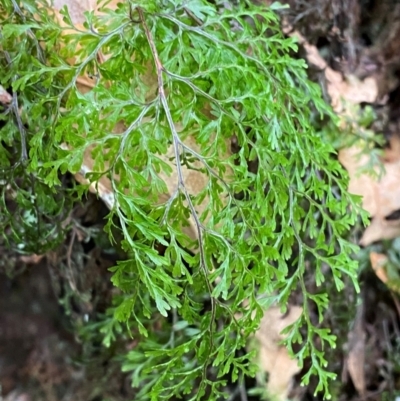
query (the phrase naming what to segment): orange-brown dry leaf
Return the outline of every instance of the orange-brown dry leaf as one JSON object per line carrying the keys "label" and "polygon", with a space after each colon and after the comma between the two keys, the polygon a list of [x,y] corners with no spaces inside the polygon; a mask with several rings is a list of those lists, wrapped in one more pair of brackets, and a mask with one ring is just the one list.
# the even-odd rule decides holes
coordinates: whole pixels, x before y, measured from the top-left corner
{"label": "orange-brown dry leaf", "polygon": [[389,278],[388,273],[388,267],[389,259],[387,255],[374,252],[370,252],[370,258],[371,266],[378,278],[392,291],[392,296],[398,313],[400,316],[400,304],[397,297],[394,293],[400,294],[400,288],[398,284],[398,279]]}
{"label": "orange-brown dry leaf", "polygon": [[389,146],[390,147],[385,150],[384,159],[385,162],[392,163],[398,162],[400,159],[400,136],[398,135],[392,135],[389,140]]}
{"label": "orange-brown dry leaf", "polygon": [[391,155],[392,162],[382,161],[385,171],[380,178],[375,178],[365,173],[359,174],[360,167],[365,166],[370,158],[366,155],[359,156],[361,151],[358,147],[352,147],[343,149],[339,152],[339,160],[347,170],[350,176],[349,191],[351,193],[363,196],[362,204],[363,208],[369,212],[372,218],[370,226],[365,231],[361,239],[360,244],[366,246],[378,240],[395,238],[400,235],[400,218],[392,219],[388,219],[393,213],[400,209],[400,160],[395,158]]}
{"label": "orange-brown dry leaf", "polygon": [[370,260],[372,268],[377,276],[382,282],[386,284],[388,282],[388,278],[385,266],[388,262],[388,257],[384,254],[377,253],[375,252],[371,252],[370,255]]}
{"label": "orange-brown dry leaf", "polygon": [[278,307],[272,307],[266,311],[261,321],[260,328],[255,336],[259,343],[259,352],[258,356],[261,369],[268,373],[269,377],[267,390],[277,401],[286,400],[292,385],[293,376],[300,371],[297,360],[291,358],[288,353],[286,347],[278,344],[286,337],[280,333],[288,326],[296,321],[300,316],[302,312],[302,308],[295,306],[291,306],[288,310],[288,314],[282,314]]}

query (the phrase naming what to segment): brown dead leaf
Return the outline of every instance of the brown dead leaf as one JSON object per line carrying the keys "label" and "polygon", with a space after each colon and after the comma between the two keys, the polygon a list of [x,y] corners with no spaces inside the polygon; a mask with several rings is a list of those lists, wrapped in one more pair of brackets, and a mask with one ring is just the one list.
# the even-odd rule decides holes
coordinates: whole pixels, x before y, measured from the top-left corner
{"label": "brown dead leaf", "polygon": [[300,316],[302,312],[302,308],[295,306],[291,306],[288,310],[288,314],[282,314],[278,307],[272,307],[266,311],[261,321],[260,328],[255,336],[259,343],[259,352],[258,356],[261,369],[269,374],[268,386],[267,391],[277,400],[286,400],[288,394],[291,388],[293,376],[300,371],[297,360],[291,358],[288,353],[287,348],[279,344],[285,337],[281,333],[285,328],[296,321]]}
{"label": "brown dead leaf", "polygon": [[19,256],[20,261],[24,262],[23,263],[35,265],[39,263],[44,257],[46,255],[42,255],[32,254],[30,255],[23,255]]}
{"label": "brown dead leaf", "polygon": [[347,370],[356,389],[360,396],[364,397],[366,392],[365,369],[365,359],[366,335],[363,323],[363,305],[359,305],[353,328],[348,335],[348,356],[346,362]]}
{"label": "brown dead leaf", "polygon": [[331,99],[331,104],[333,108],[338,115],[352,115],[352,106],[363,102],[370,103],[376,102],[378,95],[378,87],[377,80],[373,77],[368,77],[362,81],[353,76],[343,77],[341,73],[332,69],[322,57],[319,52],[316,46],[310,44],[299,31],[293,30],[292,26],[286,22],[284,28],[284,32],[291,36],[296,38],[306,51],[306,58],[308,62],[323,71],[326,79],[326,89]]}
{"label": "brown dead leaf", "polygon": [[[70,16],[73,23],[78,25],[82,24],[85,20],[84,11],[95,11],[97,15],[101,13],[98,10],[98,0],[53,0],[53,6],[55,10],[59,12],[64,6],[67,6],[69,11]],[[122,0],[112,0],[107,3],[107,8],[112,9],[116,9],[118,4]],[[50,7],[51,0],[48,0],[49,5]]]}
{"label": "brown dead leaf", "polygon": [[0,103],[7,104],[11,103],[12,99],[12,97],[0,84]]}
{"label": "brown dead leaf", "polygon": [[[371,214],[372,218],[371,224],[365,231],[359,244],[366,246],[377,240],[394,238],[400,235],[400,218],[392,218],[394,212],[400,211],[400,140],[393,139],[393,143],[384,160],[384,166],[386,173],[379,179],[375,179],[366,174],[358,174],[359,168],[368,163],[368,156],[357,157],[361,150],[355,147],[339,151],[339,159],[349,173],[350,177],[349,192],[363,196],[363,208]],[[316,46],[310,45],[302,35],[286,23],[285,31],[291,36],[297,37],[307,54],[307,60],[324,72],[326,80],[326,89],[331,99],[332,107],[341,119],[340,126],[347,126],[349,119],[357,121],[357,109],[353,106],[363,103],[376,103],[379,97],[379,87],[377,77],[371,76],[359,81],[355,76],[349,76],[345,79],[340,72],[333,70],[321,56]]]}
{"label": "brown dead leaf", "polygon": [[59,11],[66,5],[68,9],[71,19],[75,23],[82,23],[85,21],[84,12],[87,11],[92,11],[96,6],[96,1],[90,0],[54,0],[54,9]]}
{"label": "brown dead leaf", "polygon": [[[400,235],[400,214],[398,217],[395,213],[400,211],[400,160],[390,162],[382,161],[385,171],[380,178],[374,178],[367,174],[359,174],[360,167],[368,164],[368,155],[359,156],[361,151],[358,147],[352,147],[343,149],[339,152],[339,160],[347,170],[350,176],[349,191],[351,193],[363,196],[362,207],[369,212],[372,218],[371,223],[365,231],[361,239],[360,244],[366,246],[378,240],[395,238]],[[390,157],[394,160],[394,155]]]}

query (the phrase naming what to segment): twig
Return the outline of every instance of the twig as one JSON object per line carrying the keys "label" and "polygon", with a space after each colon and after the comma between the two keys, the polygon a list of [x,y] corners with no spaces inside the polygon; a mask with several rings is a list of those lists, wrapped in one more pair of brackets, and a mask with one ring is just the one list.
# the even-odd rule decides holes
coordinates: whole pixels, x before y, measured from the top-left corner
{"label": "twig", "polygon": [[199,26],[201,26],[203,23],[203,21],[202,21],[193,14],[187,7],[183,7],[184,10],[187,15]]}
{"label": "twig", "polygon": [[240,381],[239,385],[239,389],[241,400],[242,401],[248,401],[247,393],[245,385],[243,378]]}
{"label": "twig", "polygon": [[[45,63],[45,59],[42,48],[41,47],[37,39],[36,40],[36,35],[33,33],[31,28],[28,28],[27,31],[30,37],[34,40],[38,58],[44,65]],[[24,23],[26,22],[26,18],[24,14],[19,6],[15,0],[11,0],[13,5],[14,11],[15,13],[19,15]]]}
{"label": "twig", "polygon": [[12,108],[13,112],[16,120],[20,135],[21,145],[21,150],[20,163],[24,163],[24,162],[28,157],[27,153],[26,138],[26,130],[22,121],[19,111],[18,100],[17,93],[15,92],[13,93]]}
{"label": "twig", "polygon": [[68,280],[72,290],[77,292],[77,288],[73,273],[73,270],[71,264],[72,251],[76,236],[76,228],[72,226],[72,233],[68,248],[67,255],[67,264],[69,271],[70,276],[69,280]]}
{"label": "twig", "polygon": [[390,291],[391,295],[395,305],[398,316],[400,317],[400,304],[396,294],[392,291]]}
{"label": "twig", "polygon": [[[10,109],[14,115],[20,135],[21,147],[20,157],[18,161],[14,163],[11,167],[5,168],[1,168],[2,171],[9,171],[14,169],[25,162],[28,158],[26,140],[26,130],[21,118],[19,109],[18,100],[18,96],[16,92],[14,92],[12,97]],[[12,60],[8,52],[4,50],[3,53],[7,62],[10,67],[12,63]],[[17,76],[13,76],[13,81],[17,80]],[[0,39],[2,36],[0,33]]]}

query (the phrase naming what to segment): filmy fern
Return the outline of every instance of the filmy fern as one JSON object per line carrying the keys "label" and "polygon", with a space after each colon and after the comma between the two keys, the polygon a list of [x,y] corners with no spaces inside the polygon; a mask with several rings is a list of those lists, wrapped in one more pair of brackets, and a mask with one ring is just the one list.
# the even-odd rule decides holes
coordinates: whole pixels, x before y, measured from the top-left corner
{"label": "filmy fern", "polygon": [[[357,264],[349,257],[356,248],[343,237],[356,220],[358,201],[346,192],[347,180],[330,144],[313,129],[313,120],[332,115],[317,85],[307,80],[305,61],[291,57],[297,48],[293,39],[282,36],[274,7],[261,7],[244,0],[228,8],[224,2],[200,0],[132,0],[120,3],[113,11],[105,6],[100,15],[88,11],[84,28],[75,26],[64,8],[64,28],[57,22],[49,9],[35,1],[3,0],[0,5],[2,85],[13,93],[17,103],[3,109],[0,154],[3,179],[14,184],[20,207],[30,213],[35,221],[7,218],[0,221],[12,246],[23,243],[30,228],[40,226],[34,246],[57,240],[58,230],[50,230],[49,221],[64,218],[59,200],[63,174],[77,172],[89,147],[95,163],[90,179],[95,181],[104,175],[110,179],[116,200],[105,225],[112,240],[115,229],[123,232],[122,246],[130,257],[113,267],[113,283],[121,290],[100,326],[107,346],[124,330],[120,323],[126,323],[139,344],[123,357],[123,370],[132,372],[132,383],[139,388],[137,399],[166,400],[175,396],[193,400],[216,400],[223,396],[227,380],[255,374],[250,354],[243,351],[247,339],[258,327],[264,307],[276,302],[285,308],[293,291],[301,291],[303,311],[301,319],[288,329],[288,346],[299,343],[296,357],[302,362],[310,356],[312,363],[302,382],[308,383],[311,374],[320,377],[317,389],[329,397],[328,380],[335,376],[327,371],[323,348],[336,344],[334,335],[320,325],[329,302],[328,294],[311,292],[304,281],[306,271],[320,287],[325,280],[334,280],[337,290],[343,289],[343,276],[350,276],[357,287]],[[183,174],[184,167],[203,173],[207,185],[198,193],[191,193]],[[176,177],[177,189],[162,203],[159,197],[169,191],[160,173]],[[93,89],[84,93],[77,88],[77,79],[85,73],[93,78]],[[81,186],[66,191],[67,204],[84,193]],[[6,199],[4,185],[1,208],[2,216],[11,216]],[[186,234],[190,215],[195,226],[195,237]],[[317,309],[320,322],[311,322],[310,309]],[[168,149],[174,150],[170,163],[165,159]],[[123,133],[115,133],[115,126],[124,123]],[[187,145],[187,138],[193,138],[197,148]],[[13,180],[17,171],[26,183]],[[234,138],[237,150],[230,150]]]}

